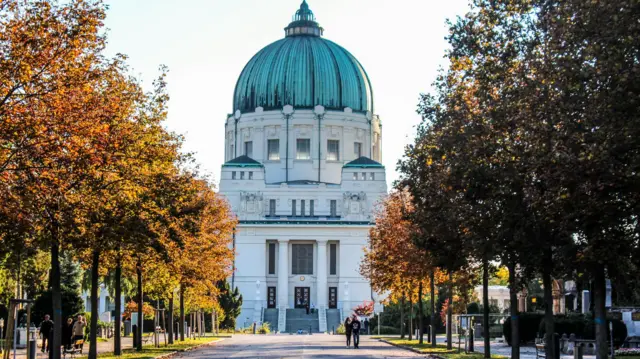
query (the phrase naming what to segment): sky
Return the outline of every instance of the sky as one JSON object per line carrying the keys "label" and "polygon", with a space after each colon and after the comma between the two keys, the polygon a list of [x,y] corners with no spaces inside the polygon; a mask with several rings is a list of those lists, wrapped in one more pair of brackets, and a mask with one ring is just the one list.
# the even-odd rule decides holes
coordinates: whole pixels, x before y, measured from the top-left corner
{"label": "sky", "polygon": [[[151,83],[159,73],[159,65],[169,66],[168,91],[170,98],[167,128],[185,136],[184,150],[194,153],[202,171],[210,175],[217,184],[224,157],[224,121],[232,111],[232,101],[235,84],[244,66],[263,47],[284,37],[284,31],[302,0],[105,0],[109,7],[105,24],[108,29],[107,55],[126,54],[134,75],[141,79],[146,89],[151,90]],[[416,112],[420,94],[430,92],[439,68],[447,64],[445,59],[447,27],[446,20],[464,15],[468,8],[468,0],[308,0],[309,7],[324,30],[324,36],[345,48],[359,60],[369,75],[373,89],[376,112],[382,120],[382,161],[386,168],[389,187],[397,179],[396,164],[403,154],[404,146],[412,141],[416,126],[421,118]]]}

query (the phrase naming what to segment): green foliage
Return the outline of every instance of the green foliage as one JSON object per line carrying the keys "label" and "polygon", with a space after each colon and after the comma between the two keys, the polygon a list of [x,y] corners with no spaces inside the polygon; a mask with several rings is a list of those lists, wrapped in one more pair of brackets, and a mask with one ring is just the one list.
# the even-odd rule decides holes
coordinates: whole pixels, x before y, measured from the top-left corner
{"label": "green foliage", "polygon": [[[591,315],[556,315],[554,318],[555,332],[561,335],[565,333],[568,337],[571,334],[575,334],[578,339],[595,339],[595,324]],[[620,346],[627,337],[627,329],[625,324],[621,320],[615,319],[607,319],[607,338],[610,338],[609,323],[612,323],[613,327],[613,336],[615,346]],[[538,327],[539,336],[544,336],[546,329],[543,321]]]}
{"label": "green foliage", "polygon": [[383,325],[380,327],[380,331],[378,331],[378,327],[372,327],[372,329],[371,333],[376,335],[379,334],[377,333],[386,335],[395,334],[400,334],[400,329],[395,327],[387,326]]}
{"label": "green foliage", "polygon": [[240,314],[243,301],[242,295],[239,292],[238,287],[231,291],[230,284],[226,281],[220,281],[218,284],[218,288],[220,292],[218,301],[225,313],[224,318],[220,325],[221,328],[226,329],[233,329],[236,325],[236,319]]}
{"label": "green foliage", "polygon": [[[518,325],[520,337],[520,343],[526,343],[534,341],[538,333],[537,329],[541,322],[543,321],[544,315],[540,313],[520,313],[518,317],[519,321],[519,325]],[[512,336],[511,317],[508,317],[503,324],[503,334],[508,344],[512,346]]]}
{"label": "green foliage", "polygon": [[270,323],[266,322],[264,322],[258,329],[258,333],[261,334],[268,334],[271,332]]}
{"label": "green foliage", "polygon": [[471,302],[467,307],[467,314],[478,314],[482,313],[480,304],[476,302]]}
{"label": "green foliage", "polygon": [[339,334],[344,335],[346,333],[346,329],[345,328],[344,323],[343,323],[339,325],[337,329],[336,327],[336,333]]}
{"label": "green foliage", "polygon": [[[78,263],[73,261],[73,258],[69,255],[63,255],[61,258],[61,284],[62,306],[62,318],[74,317],[80,314],[84,314],[84,303],[81,297],[81,284],[82,272]],[[45,314],[50,314],[53,321],[53,311],[52,294],[50,289],[39,294],[35,298],[35,302],[32,311],[33,321],[37,323],[43,320]]]}

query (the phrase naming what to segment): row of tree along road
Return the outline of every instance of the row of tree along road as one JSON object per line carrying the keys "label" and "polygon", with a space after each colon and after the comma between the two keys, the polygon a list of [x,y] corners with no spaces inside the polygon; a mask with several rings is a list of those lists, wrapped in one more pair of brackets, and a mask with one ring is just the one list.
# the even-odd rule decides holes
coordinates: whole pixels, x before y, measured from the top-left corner
{"label": "row of tree along road", "polygon": [[[406,148],[404,157],[397,165],[403,177],[395,184],[396,190],[382,207],[371,236],[371,248],[362,269],[378,290],[390,290],[393,297],[408,298],[409,291],[419,292],[441,279],[453,286],[459,274],[479,267],[483,269],[485,329],[488,325],[488,268],[497,261],[509,269],[510,309],[512,328],[512,358],[519,358],[517,293],[534,277],[542,277],[544,290],[547,358],[553,354],[552,278],[567,276],[589,278],[593,285],[595,334],[598,358],[607,358],[605,277],[637,278],[639,249],[637,216],[640,203],[640,22],[640,4],[630,1],[556,1],[475,0],[467,14],[449,23],[448,67],[440,71],[432,94],[423,95],[417,111],[424,117],[414,142]],[[490,347],[485,334],[485,348]]]}
{"label": "row of tree along road", "polygon": [[[184,139],[162,127],[167,114],[166,68],[162,67],[152,91],[146,93],[138,80],[130,75],[125,56],[106,57],[102,54],[106,43],[103,24],[106,7],[100,0],[64,2],[7,0],[0,3],[0,246],[3,266],[18,262],[12,256],[27,258],[41,251],[49,252],[50,268],[47,285],[52,297],[52,314],[56,325],[63,323],[60,258],[70,256],[91,273],[91,310],[89,359],[97,355],[98,292],[101,277],[108,274],[113,280],[116,328],[120,328],[122,278],[134,279],[139,304],[145,295],[166,300],[172,313],[175,298],[179,298],[180,321],[184,323],[184,307],[211,309],[217,307],[218,283],[230,274],[233,255],[229,241],[236,222],[224,200],[214,192],[206,178],[199,175],[191,156],[180,149]],[[54,335],[53,359],[60,358],[60,335]],[[115,330],[115,354],[121,354],[120,330]],[[138,329],[142,330],[143,306],[138,304]],[[170,315],[167,330],[174,328]]]}

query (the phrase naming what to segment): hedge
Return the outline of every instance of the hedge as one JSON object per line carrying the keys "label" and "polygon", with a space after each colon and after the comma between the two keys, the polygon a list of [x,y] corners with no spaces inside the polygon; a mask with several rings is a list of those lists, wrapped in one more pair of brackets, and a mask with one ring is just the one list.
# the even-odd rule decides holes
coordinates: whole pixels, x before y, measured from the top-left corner
{"label": "hedge", "polygon": [[[400,330],[401,329],[390,326],[386,326],[382,325],[381,327],[380,325],[380,334],[386,334],[384,335],[395,334],[400,334]],[[376,327],[372,327],[371,334],[373,334],[377,335],[378,333],[378,328]]]}
{"label": "hedge", "polygon": [[[520,313],[518,317],[519,321],[519,326],[520,342],[521,344],[529,342],[534,341],[538,333],[538,329],[540,322],[544,319],[544,314],[540,313]],[[511,345],[511,317],[508,317],[503,324],[503,334],[508,345]]]}
{"label": "hedge", "polygon": [[[591,315],[556,315],[554,318],[554,328],[555,332],[561,335],[565,333],[568,337],[571,334],[575,334],[578,339],[595,339],[595,324]],[[607,341],[610,337],[609,328],[609,323],[613,323],[613,337],[615,346],[619,346],[623,343],[627,336],[627,329],[625,324],[621,320],[607,318]],[[540,337],[545,336],[546,330],[544,323],[540,323],[538,332],[539,332]]]}

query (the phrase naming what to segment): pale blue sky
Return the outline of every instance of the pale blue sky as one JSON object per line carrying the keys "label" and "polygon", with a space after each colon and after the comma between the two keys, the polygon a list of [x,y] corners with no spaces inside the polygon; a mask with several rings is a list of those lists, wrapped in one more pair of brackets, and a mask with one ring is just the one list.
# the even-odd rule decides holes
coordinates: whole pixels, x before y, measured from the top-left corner
{"label": "pale blue sky", "polygon": [[[109,28],[108,54],[123,53],[127,55],[134,74],[139,76],[148,84],[158,73],[158,66],[163,63],[169,67],[168,88],[170,97],[168,128],[186,136],[185,150],[195,152],[202,169],[217,181],[224,155],[224,122],[227,114],[232,112],[232,100],[235,83],[243,68],[252,56],[269,43],[284,37],[284,30],[302,0],[105,0],[110,7],[105,25]],[[325,37],[346,48],[362,63],[372,82],[376,112],[383,122],[383,164],[387,167],[388,184],[399,177],[395,171],[396,162],[402,155],[404,146],[413,138],[414,127],[421,120],[415,111],[420,93],[430,91],[439,66],[446,64],[443,57],[447,45],[443,38],[447,32],[445,20],[465,13],[468,9],[467,0],[308,0],[308,4],[325,32]]]}

